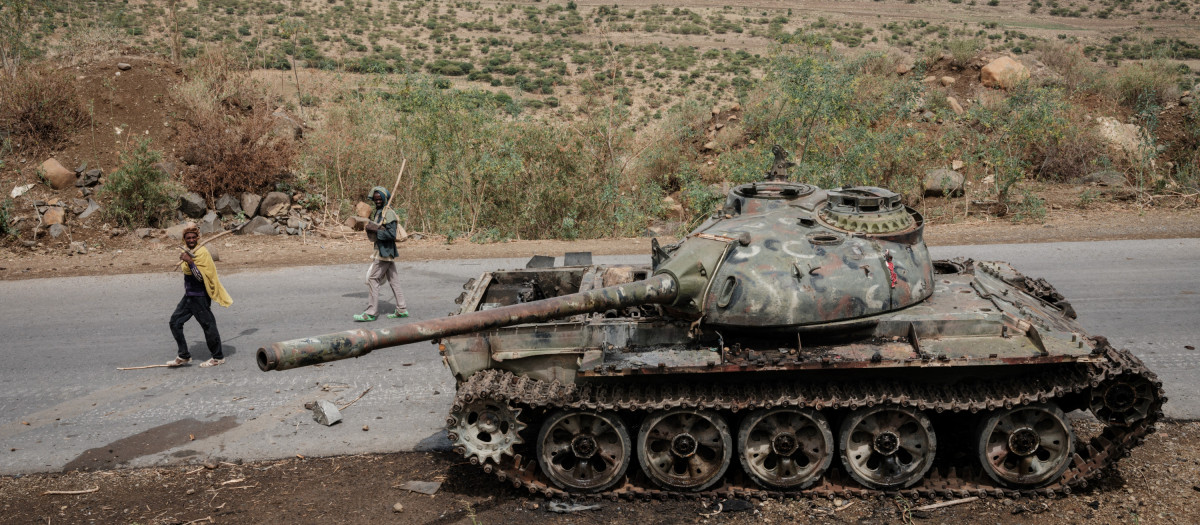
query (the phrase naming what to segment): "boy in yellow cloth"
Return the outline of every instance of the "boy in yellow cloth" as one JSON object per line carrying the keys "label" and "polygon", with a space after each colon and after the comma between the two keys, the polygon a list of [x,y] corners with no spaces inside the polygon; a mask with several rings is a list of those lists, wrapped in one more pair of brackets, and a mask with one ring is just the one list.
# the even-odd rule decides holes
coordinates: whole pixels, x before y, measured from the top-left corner
{"label": "boy in yellow cloth", "polygon": [[185,293],[170,319],[170,328],[178,346],[176,358],[166,364],[170,367],[178,367],[188,364],[191,359],[183,333],[183,324],[194,316],[202,329],[212,358],[199,365],[203,367],[217,366],[224,363],[220,337],[215,320],[210,308],[212,299],[225,308],[232,304],[232,300],[219,281],[215,264],[206,247],[196,247],[199,237],[199,230],[194,224],[190,223],[184,231],[183,238],[188,249],[180,254],[180,269],[184,276]]}

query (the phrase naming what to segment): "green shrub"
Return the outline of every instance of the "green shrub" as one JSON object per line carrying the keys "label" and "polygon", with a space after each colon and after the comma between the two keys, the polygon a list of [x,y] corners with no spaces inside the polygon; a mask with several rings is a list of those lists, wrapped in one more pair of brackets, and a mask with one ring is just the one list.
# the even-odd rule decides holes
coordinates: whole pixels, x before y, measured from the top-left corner
{"label": "green shrub", "polygon": [[1139,112],[1146,110],[1150,106],[1161,106],[1171,99],[1174,94],[1178,80],[1178,69],[1164,60],[1148,61],[1123,64],[1116,73],[1114,84],[1117,99],[1127,106]]}
{"label": "green shrub", "polygon": [[13,201],[9,198],[5,198],[3,202],[0,202],[0,236],[15,235],[17,232],[11,227],[10,223],[12,220],[12,211]]}
{"label": "green shrub", "polygon": [[169,180],[168,175],[155,166],[162,158],[161,152],[149,149],[150,140],[141,140],[132,150],[121,153],[121,167],[109,177],[98,193],[109,201],[103,212],[106,218],[124,227],[133,228],[145,226],[158,227],[165,225],[169,220],[180,188]]}

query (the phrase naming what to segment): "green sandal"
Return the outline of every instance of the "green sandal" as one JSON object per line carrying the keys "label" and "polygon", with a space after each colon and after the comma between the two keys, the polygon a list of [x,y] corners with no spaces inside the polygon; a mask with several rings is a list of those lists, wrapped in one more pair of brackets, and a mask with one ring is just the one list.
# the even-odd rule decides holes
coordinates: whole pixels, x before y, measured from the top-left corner
{"label": "green sandal", "polygon": [[405,310],[403,311],[398,311],[387,314],[387,317],[391,319],[401,318],[405,318],[409,317],[409,313]]}
{"label": "green sandal", "polygon": [[354,321],[359,322],[369,322],[377,320],[377,316],[364,313],[360,313],[362,314],[357,314],[353,316]]}

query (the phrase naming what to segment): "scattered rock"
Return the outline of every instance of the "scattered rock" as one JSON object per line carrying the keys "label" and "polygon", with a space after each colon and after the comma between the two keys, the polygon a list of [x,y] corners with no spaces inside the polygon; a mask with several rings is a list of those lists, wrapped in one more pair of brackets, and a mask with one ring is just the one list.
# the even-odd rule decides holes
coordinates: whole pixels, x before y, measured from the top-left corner
{"label": "scattered rock", "polygon": [[116,66],[119,70],[123,71],[127,71],[131,69],[132,67],[130,64],[121,62],[123,63],[117,63]]}
{"label": "scattered rock", "polygon": [[71,206],[70,208],[71,212],[77,215],[81,214],[88,206],[88,201],[81,198],[76,198],[71,200]]}
{"label": "scattered rock", "polygon": [[398,502],[393,505],[392,509],[394,513],[398,513],[403,512],[404,508],[402,504]]}
{"label": "scattered rock", "polygon": [[75,187],[89,187],[98,185],[103,174],[102,169],[93,169],[81,172],[75,181]]}
{"label": "scattered rock", "polygon": [[963,188],[964,178],[959,172],[942,168],[927,171],[923,180],[924,195],[929,196],[950,196],[961,195]]}
{"label": "scattered rock", "polygon": [[314,403],[312,410],[314,420],[319,423],[326,426],[330,426],[341,421],[342,417],[337,407],[331,402],[324,400],[320,400]]}
{"label": "scattered rock", "polygon": [[942,76],[939,80],[942,86],[946,86],[947,87],[952,85],[955,83],[956,79],[952,77],[948,76]]}
{"label": "scattered rock", "polygon": [[114,228],[109,232],[110,236],[115,237],[119,237],[117,236],[124,235],[127,231],[123,228],[121,228],[117,227],[119,228]]}
{"label": "scattered rock", "polygon": [[253,193],[246,192],[241,195],[241,210],[249,217],[254,217],[262,201],[262,197]]}
{"label": "scattered rock", "polygon": [[153,167],[173,178],[178,172],[178,168],[177,164],[171,161],[161,161],[154,164]]}
{"label": "scattered rock", "polygon": [[1007,90],[1028,79],[1030,75],[1029,71],[1024,65],[1006,56],[995,59],[980,70],[980,81],[984,87],[995,87]]}
{"label": "scattered rock", "polygon": [[47,226],[52,225],[59,225],[63,223],[65,216],[65,210],[59,206],[49,206],[43,214],[42,217],[42,223]]}
{"label": "scattered rock", "polygon": [[259,215],[271,216],[274,215],[273,211],[277,212],[281,207],[282,204],[282,209],[286,210],[290,204],[290,198],[287,194],[280,192],[270,192],[263,198],[258,210]]}
{"label": "scattered rock", "polygon": [[371,214],[373,210],[373,205],[360,201],[355,205],[355,216],[359,217],[368,218]]}
{"label": "scattered rock", "polygon": [[304,126],[281,108],[272,113],[272,118],[275,122],[275,130],[280,133],[285,135],[289,135],[296,140],[302,140],[304,133]]}
{"label": "scattered rock", "polygon": [[965,112],[965,110],[955,97],[950,96],[946,98],[947,102],[956,115],[963,115]]}
{"label": "scattered rock", "polygon": [[39,169],[54,190],[60,190],[68,187],[74,184],[75,180],[75,172],[66,168],[55,158],[49,158],[40,165]]}
{"label": "scattered rock", "polygon": [[369,427],[368,425],[364,425],[362,428],[362,429],[364,432],[369,431]]}
{"label": "scattered rock", "polygon": [[70,242],[70,247],[72,252],[78,254],[86,254],[88,250],[85,242],[80,241]]}
{"label": "scattered rock", "polygon": [[348,218],[345,225],[351,228],[356,231],[361,231],[365,229],[365,225],[369,222],[366,218],[356,216]]}
{"label": "scattered rock", "polygon": [[57,238],[62,235],[66,233],[66,228],[61,224],[54,224],[49,227],[48,232],[52,238]]}
{"label": "scattered rock", "polygon": [[86,208],[82,213],[78,214],[78,219],[86,219],[98,210],[100,209],[100,205],[93,200],[89,198],[87,202],[88,203]]}
{"label": "scattered rock", "polygon": [[247,223],[241,230],[244,233],[250,233],[256,235],[275,235],[278,233],[275,229],[273,222],[262,216],[256,216]]}
{"label": "scattered rock", "polygon": [[937,81],[937,77],[935,76],[930,75],[922,79],[922,83],[933,83]]}
{"label": "scattered rock", "polygon": [[702,147],[702,151],[706,151],[707,152],[712,151],[716,149],[718,145],[715,141],[710,141],[705,143]]}
{"label": "scattered rock", "polygon": [[139,238],[144,239],[150,237],[154,235],[155,229],[151,228],[139,228],[135,230],[135,235]]}
{"label": "scattered rock", "polygon": [[912,71],[913,67],[911,64],[900,64],[896,66],[895,71],[899,76],[903,76]]}
{"label": "scattered rock", "polygon": [[956,171],[962,169],[965,165],[963,161],[959,160],[953,160],[951,165],[951,169]]}
{"label": "scattered rock", "polygon": [[204,216],[207,210],[207,206],[204,197],[197,193],[193,192],[188,192],[180,196],[179,210],[184,213],[187,217],[194,218],[199,218]]}
{"label": "scattered rock", "polygon": [[241,204],[238,200],[227,194],[222,194],[217,200],[215,204],[215,211],[223,217],[235,216],[242,213],[243,211]]}
{"label": "scattered rock", "polygon": [[16,198],[21,196],[34,187],[34,184],[27,184],[25,185],[21,185],[14,187],[10,194],[12,198]]}

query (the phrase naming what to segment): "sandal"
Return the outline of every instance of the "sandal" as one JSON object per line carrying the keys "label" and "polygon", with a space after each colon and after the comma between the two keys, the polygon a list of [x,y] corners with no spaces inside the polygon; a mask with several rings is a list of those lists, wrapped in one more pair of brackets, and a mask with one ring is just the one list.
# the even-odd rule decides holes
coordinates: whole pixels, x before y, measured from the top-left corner
{"label": "sandal", "polygon": [[369,314],[363,313],[361,314],[357,314],[353,316],[354,321],[359,322],[369,322],[377,320],[377,316]]}
{"label": "sandal", "polygon": [[225,359],[220,359],[212,358],[198,365],[203,368],[214,367],[223,364],[225,361]]}
{"label": "sandal", "polygon": [[399,310],[394,312],[387,314],[387,318],[393,319],[400,318],[405,318],[409,317],[409,313],[405,310]]}
{"label": "sandal", "polygon": [[180,367],[190,363],[191,359],[190,358],[186,359],[178,357],[166,364],[167,367]]}

